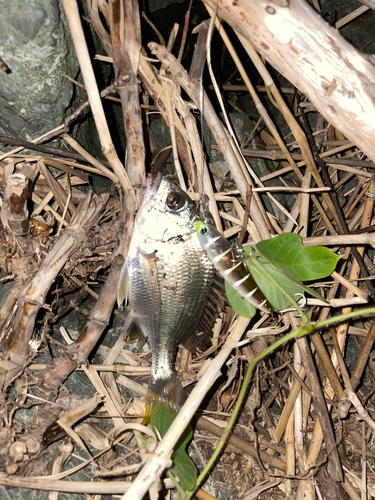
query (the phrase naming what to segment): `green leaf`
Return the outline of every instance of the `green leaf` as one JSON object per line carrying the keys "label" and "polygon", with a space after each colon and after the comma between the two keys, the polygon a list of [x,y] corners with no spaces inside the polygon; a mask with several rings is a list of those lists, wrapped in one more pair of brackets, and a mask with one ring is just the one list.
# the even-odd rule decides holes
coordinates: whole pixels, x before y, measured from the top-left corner
{"label": "green leaf", "polygon": [[245,263],[261,291],[275,310],[282,310],[294,307],[295,303],[306,293],[322,300],[326,300],[314,290],[292,279],[281,269],[276,266],[265,257],[257,251],[245,259]]}
{"label": "green leaf", "polygon": [[[191,424],[189,424],[181,436],[175,447],[174,453],[172,455],[173,466],[170,470],[178,477],[182,486],[189,491],[195,488],[197,476],[197,471],[194,462],[191,460],[186,451],[186,447],[193,437],[193,432]],[[151,417],[151,426],[156,435],[160,434],[162,439],[178,414],[176,413],[171,413],[168,403],[164,402],[156,406],[153,411]]]}
{"label": "green leaf", "polygon": [[154,409],[151,416],[151,427],[156,434],[159,439],[158,434],[155,430],[156,428],[159,433],[162,439],[163,438],[171,424],[172,424],[174,419],[171,413],[170,408],[168,403],[164,402],[157,405]]}
{"label": "green leaf", "polygon": [[248,301],[243,298],[226,280],[225,283],[225,289],[228,300],[230,305],[237,314],[244,317],[250,318],[254,317],[256,313],[256,309],[254,305],[253,305]]}
{"label": "green leaf", "polygon": [[293,307],[295,301],[298,301],[301,297],[295,294],[304,294],[304,291],[299,284],[290,279],[287,275],[265,259],[260,256],[258,257],[254,256],[244,260],[247,266],[258,286],[273,308],[279,311]]}
{"label": "green leaf", "polygon": [[280,268],[292,279],[298,281],[310,281],[323,278],[330,275],[333,272],[340,257],[335,254],[323,246],[305,247],[304,248],[301,237],[293,233],[284,233],[273,238],[259,242],[256,246],[256,250],[266,257],[274,264]]}
{"label": "green leaf", "polygon": [[171,470],[174,472],[179,479],[182,486],[186,489],[190,491],[194,489],[196,485],[197,475],[197,470],[195,464],[185,451],[178,451],[172,456],[173,464],[174,464]]}

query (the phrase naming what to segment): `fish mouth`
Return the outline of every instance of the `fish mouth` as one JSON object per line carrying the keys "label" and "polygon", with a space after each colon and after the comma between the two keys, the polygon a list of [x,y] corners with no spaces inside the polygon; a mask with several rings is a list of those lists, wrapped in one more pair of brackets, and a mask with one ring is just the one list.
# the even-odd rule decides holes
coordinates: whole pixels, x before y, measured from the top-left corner
{"label": "fish mouth", "polygon": [[152,174],[148,174],[147,181],[147,191],[149,194],[154,193],[156,193],[160,186],[162,178],[162,174],[159,171],[156,177]]}

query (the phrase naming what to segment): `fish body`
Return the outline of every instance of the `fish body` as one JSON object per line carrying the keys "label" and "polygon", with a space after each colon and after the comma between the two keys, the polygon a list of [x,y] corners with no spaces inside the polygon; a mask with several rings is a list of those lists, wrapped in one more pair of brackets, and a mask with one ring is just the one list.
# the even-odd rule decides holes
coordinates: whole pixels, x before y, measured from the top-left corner
{"label": "fish body", "polygon": [[174,364],[177,347],[193,333],[200,318],[212,283],[214,268],[201,247],[196,232],[196,222],[200,219],[194,203],[181,189],[159,174],[155,180],[150,175],[147,181],[147,191],[137,214],[128,254],[120,279],[118,291],[118,299],[119,305],[126,296],[129,303],[131,316],[144,336],[148,337],[152,355],[152,363],[145,409],[145,422],[149,417],[153,408],[158,402],[167,401],[177,410],[184,402],[186,397],[175,370]]}
{"label": "fish body", "polygon": [[214,226],[199,221],[195,224],[198,238],[203,250],[207,253],[208,258],[219,273],[241,296],[263,312],[270,314],[270,309],[266,306],[266,302],[257,287],[251,275],[248,271],[244,263],[236,256],[232,246],[228,241]]}

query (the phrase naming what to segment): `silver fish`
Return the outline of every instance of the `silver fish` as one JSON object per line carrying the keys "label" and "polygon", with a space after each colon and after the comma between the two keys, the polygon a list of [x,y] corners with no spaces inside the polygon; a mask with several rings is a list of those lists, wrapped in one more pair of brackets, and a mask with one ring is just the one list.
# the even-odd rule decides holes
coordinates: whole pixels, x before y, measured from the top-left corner
{"label": "silver fish", "polygon": [[143,335],[148,337],[152,353],[152,363],[145,409],[145,422],[149,418],[153,407],[159,402],[168,401],[176,410],[184,403],[186,396],[177,375],[174,364],[177,347],[193,333],[202,313],[212,283],[214,268],[201,247],[196,232],[196,223],[199,219],[194,202],[181,189],[159,174],[155,180],[150,175],[147,180],[147,191],[137,214],[133,233],[126,262],[121,274],[118,291],[118,304],[127,298],[130,308],[130,314]]}
{"label": "silver fish", "polygon": [[196,224],[197,235],[203,250],[206,252],[208,257],[218,272],[243,298],[247,300],[257,308],[270,315],[270,309],[266,307],[266,301],[257,287],[251,275],[248,271],[241,259],[237,259],[232,246],[228,241],[214,226],[198,221]]}

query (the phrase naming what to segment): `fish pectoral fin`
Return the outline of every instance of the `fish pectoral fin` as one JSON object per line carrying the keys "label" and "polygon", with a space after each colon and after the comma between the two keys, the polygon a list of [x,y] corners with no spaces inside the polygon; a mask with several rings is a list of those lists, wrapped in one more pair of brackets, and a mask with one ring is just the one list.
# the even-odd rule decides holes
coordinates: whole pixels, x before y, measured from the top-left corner
{"label": "fish pectoral fin", "polygon": [[166,379],[159,379],[157,380],[153,379],[152,374],[150,377],[148,389],[146,397],[145,408],[143,419],[143,424],[146,425],[150,422],[151,415],[154,408],[157,404],[165,401],[169,403],[172,412],[178,411],[186,401],[187,396],[176,373],[172,373],[170,377]]}
{"label": "fish pectoral fin", "polygon": [[123,301],[125,300],[125,306],[127,302],[128,290],[128,262],[126,261],[122,269],[119,280],[117,294],[117,302],[119,307],[121,306]]}
{"label": "fish pectoral fin", "polygon": [[160,315],[161,301],[161,296],[159,280],[159,272],[157,267],[157,263],[159,259],[155,256],[155,253],[147,254],[140,252],[139,259],[140,273],[142,277],[151,301],[153,302],[155,311],[157,311]]}

